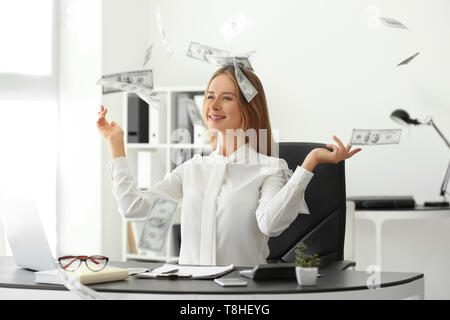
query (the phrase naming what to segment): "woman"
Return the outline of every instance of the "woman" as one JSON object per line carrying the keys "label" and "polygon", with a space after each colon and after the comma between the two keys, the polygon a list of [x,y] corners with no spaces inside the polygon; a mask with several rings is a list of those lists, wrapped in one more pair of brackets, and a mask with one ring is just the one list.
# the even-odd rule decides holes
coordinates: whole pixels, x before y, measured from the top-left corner
{"label": "woman", "polygon": [[[239,88],[233,67],[223,67],[214,73],[206,89],[203,111],[203,116],[211,134],[212,153],[207,156],[196,155],[173,170],[146,191],[139,190],[126,158],[122,129],[113,120],[110,124],[105,118],[107,111],[102,105],[97,124],[99,131],[108,143],[112,159],[108,164],[113,191],[119,205],[119,212],[127,219],[151,218],[153,207],[162,201],[181,201],[181,242],[179,264],[224,265],[232,264],[244,266],[252,266],[265,263],[269,252],[268,241],[270,237],[277,236],[294,221],[298,213],[309,213],[304,198],[304,192],[312,177],[315,166],[320,163],[335,163],[349,158],[362,149],[350,150],[352,146],[344,146],[338,138],[334,137],[337,145],[326,145],[334,151],[320,148],[312,150],[287,181],[282,171],[289,169],[285,160],[273,156],[271,130],[263,87],[257,76],[249,71],[241,70],[259,93],[248,103]],[[246,132],[259,133],[255,136]]]}

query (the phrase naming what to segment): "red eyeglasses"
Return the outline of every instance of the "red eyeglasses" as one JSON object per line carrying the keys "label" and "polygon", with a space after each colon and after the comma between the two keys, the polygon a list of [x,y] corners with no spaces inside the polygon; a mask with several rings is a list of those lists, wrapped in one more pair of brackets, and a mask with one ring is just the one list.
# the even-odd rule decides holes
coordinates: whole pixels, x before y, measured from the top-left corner
{"label": "red eyeglasses", "polygon": [[82,262],[86,262],[85,263],[89,270],[96,272],[100,271],[100,270],[104,269],[109,259],[108,257],[97,255],[92,256],[65,256],[58,258],[59,263],[64,270],[73,272],[79,268]]}

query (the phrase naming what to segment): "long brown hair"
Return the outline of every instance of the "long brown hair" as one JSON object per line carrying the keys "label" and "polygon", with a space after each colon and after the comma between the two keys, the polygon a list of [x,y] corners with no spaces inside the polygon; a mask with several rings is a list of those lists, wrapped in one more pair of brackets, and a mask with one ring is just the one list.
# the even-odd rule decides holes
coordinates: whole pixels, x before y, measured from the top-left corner
{"label": "long brown hair", "polygon": [[[238,101],[242,120],[242,124],[241,128],[244,132],[249,129],[255,129],[257,134],[257,151],[270,156],[272,153],[271,147],[273,143],[271,127],[269,118],[269,114],[264,90],[261,82],[255,73],[248,70],[242,69],[241,70],[258,92],[256,96],[249,102],[248,102],[240,89],[235,75],[235,71],[234,67],[222,67],[213,74],[206,88],[205,95],[206,98],[210,84],[214,78],[222,74],[227,74],[232,79],[236,86],[238,93]],[[215,135],[210,135],[210,141],[213,150],[217,147]],[[264,139],[267,145],[266,150],[260,150],[260,139]],[[259,129],[264,129],[267,133],[267,137],[261,137]],[[203,118],[207,124],[207,116],[203,107]],[[204,105],[206,102],[205,98]]]}

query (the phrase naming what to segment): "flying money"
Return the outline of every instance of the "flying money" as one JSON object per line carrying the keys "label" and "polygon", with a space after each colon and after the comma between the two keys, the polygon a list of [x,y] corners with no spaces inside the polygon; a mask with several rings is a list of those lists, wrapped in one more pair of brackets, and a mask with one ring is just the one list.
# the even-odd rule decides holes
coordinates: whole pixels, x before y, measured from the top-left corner
{"label": "flying money", "polygon": [[65,287],[74,293],[78,295],[81,299],[88,300],[106,300],[106,298],[87,286],[84,285],[73,276],[69,276],[66,271],[61,268],[61,266],[57,265],[57,269],[59,277],[62,281]]}
{"label": "flying money", "polygon": [[251,83],[240,69],[236,60],[234,60],[235,74],[239,86],[241,90],[247,101],[247,102],[251,103],[250,102],[256,95],[258,93]]}
{"label": "flying money", "polygon": [[177,201],[160,198],[155,200],[146,219],[142,222],[144,225],[139,239],[138,246],[155,252],[162,252],[167,238],[169,228],[173,217],[176,211],[178,205]]}
{"label": "flying money", "polygon": [[150,60],[153,46],[153,43],[152,43],[149,48],[146,49],[145,54],[143,65],[145,68],[145,66],[148,62]]}
{"label": "flying money", "polygon": [[166,35],[164,24],[160,11],[160,9],[161,8],[157,7],[156,12],[157,18],[157,22],[161,38],[164,45],[165,46],[166,54],[169,58],[173,55],[173,51],[170,45]]}
{"label": "flying money", "polygon": [[397,66],[409,64],[408,63],[411,61],[418,55],[419,55],[420,52],[418,52],[413,55],[404,60],[397,65]]}
{"label": "flying money", "polygon": [[189,57],[205,62],[210,62],[208,59],[209,56],[229,56],[230,53],[227,51],[215,48],[201,44],[197,42],[191,41],[188,48],[186,55]]}
{"label": "flying money", "polygon": [[229,43],[233,39],[249,27],[252,23],[249,17],[245,11],[241,11],[233,16],[223,24],[219,29],[223,36],[225,41]]}
{"label": "flying money", "polygon": [[392,18],[381,17],[379,18],[383,24],[389,27],[395,28],[399,28],[409,30],[404,24],[397,20]]}
{"label": "flying money", "polygon": [[376,145],[397,144],[400,142],[401,134],[402,129],[353,129],[350,145]]}
{"label": "flying money", "polygon": [[188,48],[186,55],[189,57],[205,62],[215,64],[221,66],[234,66],[234,62],[237,61],[239,67],[247,70],[254,71],[254,70],[249,60],[256,51],[256,50],[240,54],[232,55],[227,51],[215,48],[191,41]]}
{"label": "flying money", "polygon": [[143,100],[153,107],[153,108],[160,109],[160,99],[153,95],[153,75],[152,70],[144,70],[140,71],[137,71],[107,75],[98,80],[97,84],[102,86],[103,94],[119,92],[128,92],[135,93]]}
{"label": "flying money", "polygon": [[[124,84],[124,87],[129,88],[133,88],[132,86],[148,88],[149,89],[153,89],[153,70],[141,70],[139,71],[133,71],[129,72],[119,73],[108,75],[104,75],[99,81],[101,81],[103,88],[103,94],[113,93],[127,90],[122,90],[120,84]],[[96,84],[100,84],[98,81]],[[109,87],[108,84],[112,84]]]}

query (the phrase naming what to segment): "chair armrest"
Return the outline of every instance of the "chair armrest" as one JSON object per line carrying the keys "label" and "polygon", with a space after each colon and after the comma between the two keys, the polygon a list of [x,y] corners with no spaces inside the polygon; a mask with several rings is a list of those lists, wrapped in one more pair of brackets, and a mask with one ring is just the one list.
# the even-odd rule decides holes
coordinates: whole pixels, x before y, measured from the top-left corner
{"label": "chair armrest", "polygon": [[355,267],[356,265],[357,264],[353,261],[345,260],[338,260],[326,265],[320,269],[338,270],[342,270],[342,271],[352,267]]}

